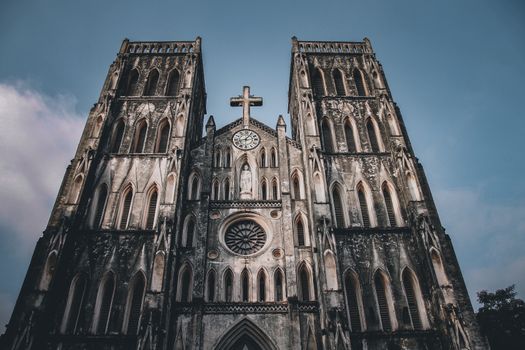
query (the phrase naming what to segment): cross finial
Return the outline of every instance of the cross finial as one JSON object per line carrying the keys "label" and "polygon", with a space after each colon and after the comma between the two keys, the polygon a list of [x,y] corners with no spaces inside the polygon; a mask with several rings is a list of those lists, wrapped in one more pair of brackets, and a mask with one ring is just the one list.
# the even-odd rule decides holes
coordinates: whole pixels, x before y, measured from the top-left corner
{"label": "cross finial", "polygon": [[240,96],[230,98],[230,106],[243,106],[243,123],[244,127],[247,127],[249,123],[250,113],[250,106],[262,106],[263,102],[262,97],[257,97],[250,95],[250,86],[243,86],[243,95],[238,95]]}

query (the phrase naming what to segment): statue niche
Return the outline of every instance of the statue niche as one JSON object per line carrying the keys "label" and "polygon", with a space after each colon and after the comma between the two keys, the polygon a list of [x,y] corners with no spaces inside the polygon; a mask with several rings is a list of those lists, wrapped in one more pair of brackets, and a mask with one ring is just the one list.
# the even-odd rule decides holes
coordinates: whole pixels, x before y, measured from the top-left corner
{"label": "statue niche", "polygon": [[244,163],[241,168],[240,175],[240,182],[239,180],[240,188],[240,199],[242,200],[251,199],[253,198],[252,193],[252,175],[250,167],[248,163]]}

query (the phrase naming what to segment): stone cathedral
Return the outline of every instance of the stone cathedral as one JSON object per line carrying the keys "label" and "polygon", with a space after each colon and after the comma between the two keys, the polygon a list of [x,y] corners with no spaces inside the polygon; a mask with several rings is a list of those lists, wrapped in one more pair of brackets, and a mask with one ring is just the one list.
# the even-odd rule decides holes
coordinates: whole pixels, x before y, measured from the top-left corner
{"label": "stone cathedral", "polygon": [[155,42],[123,41],[115,61],[111,64],[98,101],[90,111],[76,154],[67,169],[48,224],[36,247],[14,311],[1,340],[2,349],[276,350],[280,349],[391,350],[410,349],[433,350],[489,349],[479,330],[451,241],[441,225],[422,166],[414,155],[400,111],[392,98],[385,76],[368,39],[358,42],[314,42],[292,39],[289,85],[288,124],[282,116],[275,117],[275,125],[267,126],[251,115],[264,100],[246,85],[230,100],[232,115],[242,115],[220,128],[207,113],[201,38],[191,41]]}

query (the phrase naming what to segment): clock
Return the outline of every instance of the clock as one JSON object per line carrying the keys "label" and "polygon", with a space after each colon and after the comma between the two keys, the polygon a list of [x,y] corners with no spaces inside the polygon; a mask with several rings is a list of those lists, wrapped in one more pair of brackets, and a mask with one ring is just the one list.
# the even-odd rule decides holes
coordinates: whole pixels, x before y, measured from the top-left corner
{"label": "clock", "polygon": [[238,148],[242,150],[249,150],[254,148],[258,146],[260,142],[260,138],[258,134],[253,131],[248,129],[244,129],[239,131],[234,134],[232,140],[234,145]]}

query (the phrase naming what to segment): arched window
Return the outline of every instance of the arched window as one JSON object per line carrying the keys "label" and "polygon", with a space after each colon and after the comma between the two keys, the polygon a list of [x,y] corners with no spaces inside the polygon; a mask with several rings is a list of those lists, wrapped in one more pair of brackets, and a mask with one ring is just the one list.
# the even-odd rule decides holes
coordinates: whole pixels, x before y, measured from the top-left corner
{"label": "arched window", "polygon": [[359,97],[360,96],[367,96],[367,88],[362,73],[359,69],[355,68],[353,71],[353,76],[357,91]]}
{"label": "arched window", "polygon": [[267,186],[267,182],[266,179],[262,179],[261,184],[261,199],[263,200],[267,200],[268,198]]}
{"label": "arched window", "polygon": [[163,251],[158,251],[155,255],[153,269],[152,273],[151,288],[152,292],[160,292],[162,289],[164,272],[165,268],[165,257]]}
{"label": "arched window", "polygon": [[129,74],[126,88],[126,92],[125,95],[129,96],[133,96],[137,95],[137,85],[139,77],[139,72],[135,69],[133,69]]}
{"label": "arched window", "polygon": [[188,248],[193,246],[194,235],[195,231],[195,221],[192,215],[190,217],[187,222],[186,226],[184,247],[188,247]]}
{"label": "arched window", "polygon": [[344,228],[345,226],[345,220],[344,215],[343,204],[342,199],[340,193],[340,189],[336,186],[333,187],[332,193],[333,209],[336,226],[339,228]]}
{"label": "arched window", "polygon": [[277,154],[275,148],[273,148],[271,149],[270,166],[272,167],[276,167],[278,166],[277,161]]}
{"label": "arched window", "polygon": [[232,302],[233,300],[233,274],[231,270],[227,269],[224,275],[224,300],[227,302]]}
{"label": "arched window", "polygon": [[359,205],[361,213],[362,221],[364,227],[371,227],[370,223],[369,208],[366,197],[365,192],[365,191],[362,185],[358,185],[357,191],[358,193],[358,197]]}
{"label": "arched window", "polygon": [[65,310],[62,322],[61,331],[66,334],[76,334],[78,327],[87,284],[87,279],[86,275],[81,273],[75,276],[72,281],[70,286]]}
{"label": "arched window", "polygon": [[276,302],[283,301],[283,297],[284,293],[283,290],[284,284],[283,282],[284,280],[282,272],[280,269],[277,269],[274,274],[274,278],[275,288],[274,287],[275,293],[275,300]]}
{"label": "arched window", "polygon": [[95,212],[93,220],[93,228],[97,228],[101,227],[103,217],[108,193],[107,185],[105,184],[101,184],[98,190],[96,200]]}
{"label": "arched window", "polygon": [[230,200],[230,182],[229,178],[226,178],[224,182],[224,200]]}
{"label": "arched window", "polygon": [[320,70],[316,68],[314,68],[312,74],[312,87],[315,95],[320,96],[325,95],[325,89],[323,76]]}
{"label": "arched window", "polygon": [[242,270],[241,277],[241,301],[244,302],[249,302],[250,297],[249,296],[250,290],[249,285],[249,273],[247,269],[246,268]]}
{"label": "arched window", "polygon": [[449,285],[448,279],[446,275],[444,267],[442,263],[442,260],[438,252],[434,249],[432,249],[431,252],[431,257],[433,266],[439,286],[445,286]]}
{"label": "arched window", "polygon": [[231,151],[229,147],[228,146],[225,150],[224,165],[224,167],[229,168],[231,165]]}
{"label": "arched window", "polygon": [[56,251],[52,251],[48,256],[46,262],[44,266],[42,277],[41,277],[39,285],[39,289],[42,291],[47,291],[51,282],[53,276],[56,268],[57,257],[57,253]]}
{"label": "arched window", "polygon": [[258,274],[258,301],[261,302],[265,302],[266,300],[266,273],[261,269]]}
{"label": "arched window", "polygon": [[326,251],[324,255],[325,270],[326,276],[326,285],[328,290],[337,290],[338,288],[337,276],[336,265],[335,259],[333,253],[330,251]]}
{"label": "arched window", "polygon": [[133,197],[133,191],[131,187],[127,187],[129,188],[124,192],[121,208],[119,224],[119,229],[125,229],[127,228],[131,212],[132,201]]}
{"label": "arched window", "polygon": [[213,182],[212,191],[212,200],[218,200],[219,198],[219,183],[217,179],[216,178]]}
{"label": "arched window", "polygon": [[279,199],[279,195],[278,184],[277,178],[274,178],[272,181],[272,198],[273,200],[277,200]]}
{"label": "arched window", "polygon": [[146,216],[146,229],[149,230],[153,229],[156,220],[156,216],[158,197],[158,192],[156,186],[155,188],[151,190],[149,195],[149,199]]}
{"label": "arched window", "polygon": [[214,302],[215,300],[215,281],[216,279],[214,270],[210,270],[208,274],[207,283],[207,301],[210,302]]}
{"label": "arched window", "polygon": [[318,172],[314,174],[314,183],[315,195],[315,199],[317,203],[322,203],[326,202],[325,192],[322,179],[320,173]]}
{"label": "arched window", "polygon": [[145,287],[145,280],[144,276],[142,272],[138,272],[129,286],[126,311],[126,315],[125,319],[127,319],[123,333],[131,335],[136,335],[138,331],[142,312],[142,306],[144,297]]}
{"label": "arched window", "polygon": [[351,328],[353,332],[360,332],[363,328],[361,322],[361,318],[360,305],[358,304],[359,290],[359,284],[357,278],[348,272],[345,277],[345,284],[347,304],[348,309]]}
{"label": "arched window", "polygon": [[299,217],[296,222],[296,229],[297,241],[297,245],[302,246],[306,245],[305,244],[305,232],[303,223],[301,217]]}
{"label": "arched window", "polygon": [[125,124],[123,120],[119,119],[116,124],[113,134],[111,146],[111,152],[114,153],[118,153],[120,149],[124,133],[125,128]]}
{"label": "arched window", "polygon": [[152,96],[156,95],[156,90],[159,77],[159,73],[157,69],[153,69],[150,73],[148,77],[144,92],[145,97],[146,96]]}
{"label": "arched window", "polygon": [[380,152],[380,149],[377,136],[375,127],[373,121],[369,118],[367,121],[366,125],[369,142],[371,150],[371,152]]}
{"label": "arched window", "polygon": [[350,152],[354,153],[357,151],[356,146],[356,144],[354,138],[353,130],[351,122],[348,120],[346,120],[344,128],[347,145],[348,152]]}
{"label": "arched window", "polygon": [[178,94],[179,76],[179,72],[175,69],[173,69],[169,75],[167,88],[166,95],[171,96],[175,96]]}
{"label": "arched window", "polygon": [[220,167],[221,159],[221,157],[222,153],[220,148],[217,148],[215,151],[215,157],[214,164],[216,168]]}
{"label": "arched window", "polygon": [[330,125],[330,124],[327,119],[323,119],[321,127],[322,131],[324,150],[327,152],[334,152],[334,147],[331,130]]}
{"label": "arched window", "polygon": [[267,167],[266,158],[266,153],[265,148],[262,148],[260,154],[260,167],[263,168]]}
{"label": "arched window", "polygon": [[175,192],[175,184],[176,174],[172,173],[168,175],[166,189],[165,200],[167,204],[173,203]]}
{"label": "arched window", "polygon": [[300,290],[298,291],[300,292],[299,299],[302,301],[310,301],[311,299],[310,282],[310,274],[307,267],[303,264],[302,264],[299,269],[299,282],[298,286]]}
{"label": "arched window", "polygon": [[101,282],[99,287],[98,292],[97,298],[95,306],[95,313],[94,320],[93,329],[96,334],[106,334],[110,316],[112,303],[115,289],[115,279],[114,275],[111,271],[106,273]]}
{"label": "arched window", "polygon": [[166,153],[168,149],[168,144],[170,132],[170,125],[168,121],[164,120],[160,125],[157,137],[156,152],[157,153]]}
{"label": "arched window", "polygon": [[344,82],[342,72],[338,69],[334,69],[332,72],[334,83],[336,90],[336,95],[341,96],[345,96],[346,94]]}
{"label": "arched window", "polygon": [[390,305],[391,301],[389,286],[387,286],[388,280],[383,274],[378,271],[375,275],[374,279],[374,283],[379,311],[383,331],[390,331],[393,329],[390,310],[392,306]]}
{"label": "arched window", "polygon": [[405,269],[402,275],[403,285],[408,306],[412,327],[417,330],[421,330],[423,328],[421,319],[420,314],[420,306],[418,303],[418,299],[422,300],[420,295],[417,295],[420,289],[415,287],[417,282],[412,273],[407,269]]}
{"label": "arched window", "polygon": [[144,151],[147,130],[148,126],[146,122],[147,121],[141,120],[137,125],[135,132],[134,145],[133,149],[133,153],[143,153]]}
{"label": "arched window", "polygon": [[395,214],[393,202],[388,185],[385,182],[382,187],[382,191],[385,203],[386,210],[389,224],[392,227],[396,227],[396,216]]}
{"label": "arched window", "polygon": [[413,201],[417,201],[421,200],[419,191],[417,183],[415,178],[412,173],[408,173],[407,175],[407,179],[408,187],[411,198]]}
{"label": "arched window", "polygon": [[192,271],[190,265],[186,265],[182,267],[180,276],[179,297],[179,301],[184,302],[190,302],[191,300],[192,292],[191,294],[192,288]]}
{"label": "arched window", "polygon": [[190,177],[189,184],[188,199],[193,200],[198,200],[200,196],[200,181],[199,176],[195,173],[193,173]]}
{"label": "arched window", "polygon": [[298,172],[295,172],[292,176],[292,182],[293,198],[297,200],[299,200],[302,198],[301,193],[301,181],[300,176]]}

